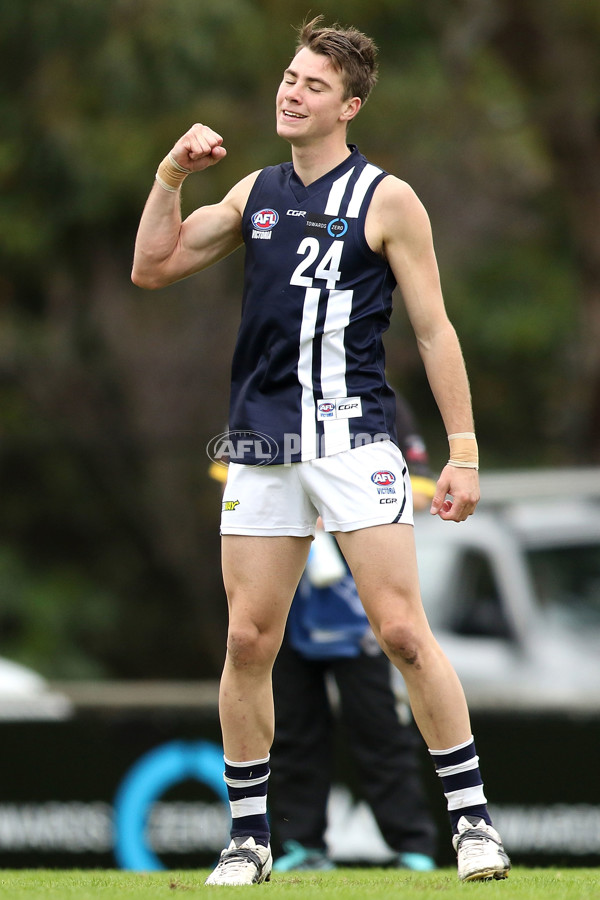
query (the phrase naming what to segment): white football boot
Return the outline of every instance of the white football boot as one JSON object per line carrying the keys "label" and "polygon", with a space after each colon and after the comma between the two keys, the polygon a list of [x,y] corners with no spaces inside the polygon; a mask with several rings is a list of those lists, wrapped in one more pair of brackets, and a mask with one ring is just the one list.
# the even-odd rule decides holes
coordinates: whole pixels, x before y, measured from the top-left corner
{"label": "white football boot", "polygon": [[256,884],[269,881],[273,862],[270,847],[266,847],[256,844],[253,837],[234,838],[228,847],[221,852],[219,863],[205,882],[206,885],[221,885],[225,886],[234,885]]}
{"label": "white football boot", "polygon": [[461,881],[472,881],[498,879],[506,878],[510,869],[510,860],[504,849],[501,839],[497,831],[482,819],[470,816],[462,816],[458,823],[458,832],[453,838],[453,847],[457,853],[458,869],[458,876]]}

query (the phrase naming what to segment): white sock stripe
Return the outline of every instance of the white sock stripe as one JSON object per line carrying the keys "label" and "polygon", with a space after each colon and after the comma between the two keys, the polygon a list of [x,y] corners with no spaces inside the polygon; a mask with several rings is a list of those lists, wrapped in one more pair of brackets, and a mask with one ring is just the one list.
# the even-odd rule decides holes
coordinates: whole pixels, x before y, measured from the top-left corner
{"label": "white sock stripe", "polygon": [[246,798],[234,801],[230,801],[231,814],[233,819],[244,817],[250,815],[266,814],[267,808],[267,796],[259,797]]}
{"label": "white sock stripe", "polygon": [[479,758],[477,755],[462,763],[453,766],[449,766],[441,768],[437,768],[436,772],[439,777],[445,777],[461,773],[478,768],[479,762]]}
{"label": "white sock stripe", "polygon": [[483,785],[480,785],[472,787],[445,793],[448,810],[458,810],[468,806],[483,805],[487,804],[487,799],[484,794]]}
{"label": "white sock stripe", "polygon": [[223,778],[226,784],[230,787],[239,788],[243,788],[260,784],[268,781],[270,773],[265,774],[267,775],[252,779],[233,779],[224,774]]}
{"label": "white sock stripe", "polygon": [[465,742],[450,748],[441,750],[435,750],[429,749],[429,753],[433,756],[441,756],[449,754],[466,747],[474,741],[473,735]]}
{"label": "white sock stripe", "polygon": [[270,759],[270,754],[266,758],[247,761],[232,761],[225,757],[223,757],[225,764],[234,767],[249,767],[255,765],[264,764],[268,763]]}

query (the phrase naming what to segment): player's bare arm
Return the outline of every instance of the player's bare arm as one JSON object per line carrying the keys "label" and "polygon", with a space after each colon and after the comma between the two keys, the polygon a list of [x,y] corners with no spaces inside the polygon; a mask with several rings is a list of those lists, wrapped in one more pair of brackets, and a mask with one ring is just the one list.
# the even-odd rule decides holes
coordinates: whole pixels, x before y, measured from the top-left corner
{"label": "player's bare arm", "polygon": [[[230,253],[242,243],[241,227],[243,210],[250,190],[258,173],[256,172],[239,181],[219,203],[199,208],[183,221],[181,217],[180,189],[173,189],[170,181],[166,187],[157,180],[152,189],[141,218],[135,245],[132,279],[138,286],[150,289],[160,288],[182,279],[209,266]],[[181,172],[181,180],[188,174],[199,172],[221,161],[226,155],[221,136],[204,125],[196,124],[177,141],[166,160],[167,167],[176,175]]]}
{"label": "player's bare arm", "polygon": [[[389,175],[378,187],[373,200],[371,220],[367,220],[367,238],[373,249],[385,255],[400,287],[430,384],[448,434],[474,433],[474,428],[469,384],[459,341],[445,309],[429,219],[425,209],[413,190],[404,182]],[[479,483],[477,470],[446,465],[442,471],[432,505],[432,512],[452,521],[462,521],[472,514],[479,499]]]}

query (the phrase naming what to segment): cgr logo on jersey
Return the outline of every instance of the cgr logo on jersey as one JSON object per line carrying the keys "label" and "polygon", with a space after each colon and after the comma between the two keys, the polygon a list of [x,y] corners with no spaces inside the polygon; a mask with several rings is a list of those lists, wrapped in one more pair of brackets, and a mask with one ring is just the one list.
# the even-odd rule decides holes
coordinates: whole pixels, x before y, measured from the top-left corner
{"label": "cgr logo on jersey", "polygon": [[395,475],[391,472],[386,470],[381,470],[374,473],[371,477],[372,482],[379,487],[384,487],[389,486],[395,483],[396,479]]}
{"label": "cgr logo on jersey", "polygon": [[270,239],[272,230],[277,224],[279,220],[279,214],[274,209],[266,208],[254,213],[251,218],[252,225],[254,229],[252,235],[253,239]]}

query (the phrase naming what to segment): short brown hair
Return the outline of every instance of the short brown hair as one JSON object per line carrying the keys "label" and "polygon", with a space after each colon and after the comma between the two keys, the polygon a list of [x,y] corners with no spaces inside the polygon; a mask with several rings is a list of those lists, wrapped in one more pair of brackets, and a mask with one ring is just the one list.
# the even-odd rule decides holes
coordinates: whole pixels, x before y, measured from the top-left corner
{"label": "short brown hair", "polygon": [[330,27],[318,27],[324,16],[320,15],[302,25],[298,30],[299,41],[296,52],[305,47],[315,53],[327,56],[337,71],[341,73],[345,91],[344,100],[357,95],[364,104],[377,80],[377,48],[373,40],[353,27],[343,27],[337,24]]}

